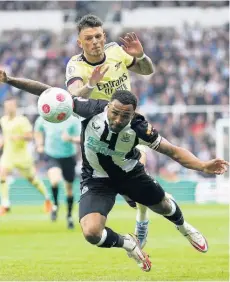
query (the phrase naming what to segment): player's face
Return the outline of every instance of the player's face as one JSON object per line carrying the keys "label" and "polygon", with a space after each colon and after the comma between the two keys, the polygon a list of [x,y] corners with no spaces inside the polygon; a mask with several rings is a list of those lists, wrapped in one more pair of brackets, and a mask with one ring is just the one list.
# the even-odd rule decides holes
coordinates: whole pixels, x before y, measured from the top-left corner
{"label": "player's face", "polygon": [[85,54],[91,56],[95,57],[99,57],[103,55],[104,53],[104,47],[106,39],[105,34],[102,28],[103,27],[96,27],[92,28],[85,28],[80,32],[78,41],[77,41],[80,48],[82,48]]}
{"label": "player's face", "polygon": [[4,111],[6,115],[8,115],[15,114],[17,109],[17,104],[16,100],[12,99],[13,100],[6,100],[4,103]]}
{"label": "player's face", "polygon": [[117,100],[113,100],[108,106],[108,110],[107,115],[109,123],[110,130],[111,130],[116,133],[118,133],[130,122],[134,115],[134,109],[132,104],[126,105],[125,105],[121,103]]}

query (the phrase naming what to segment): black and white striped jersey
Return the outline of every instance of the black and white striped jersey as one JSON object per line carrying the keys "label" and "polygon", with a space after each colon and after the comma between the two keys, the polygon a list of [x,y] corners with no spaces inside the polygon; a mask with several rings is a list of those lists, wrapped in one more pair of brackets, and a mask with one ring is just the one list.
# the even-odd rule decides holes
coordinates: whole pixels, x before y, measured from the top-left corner
{"label": "black and white striped jersey", "polygon": [[129,124],[124,129],[118,133],[114,133],[109,129],[107,115],[107,107],[108,101],[102,100],[85,99],[73,97],[74,105],[74,113],[83,118],[82,123],[81,141],[82,157],[83,162],[82,167],[82,175],[83,179],[87,177],[102,178],[100,177],[120,178],[125,176],[129,172],[133,171],[139,162],[140,152],[136,147],[138,144],[145,145],[153,149],[157,149],[161,141],[161,137],[157,131],[145,119],[142,115],[136,114]]}

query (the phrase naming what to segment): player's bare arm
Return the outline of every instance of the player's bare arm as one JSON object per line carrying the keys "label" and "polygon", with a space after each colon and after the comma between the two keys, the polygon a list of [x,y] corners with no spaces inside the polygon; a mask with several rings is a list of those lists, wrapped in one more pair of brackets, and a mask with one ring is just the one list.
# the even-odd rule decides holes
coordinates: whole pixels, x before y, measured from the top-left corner
{"label": "player's bare arm", "polygon": [[1,70],[0,71],[0,83],[6,83],[12,86],[17,88],[28,92],[35,95],[39,96],[42,92],[51,87],[51,86],[48,85],[37,81],[28,79],[13,77],[7,75],[5,71]]}
{"label": "player's bare arm", "polygon": [[34,137],[36,149],[39,154],[40,152],[40,154],[44,152],[44,138],[43,133],[39,131],[35,131],[34,133]]}
{"label": "player's bare arm", "polygon": [[136,73],[144,75],[148,75],[153,74],[155,70],[152,61],[148,56],[144,54],[144,51],[142,45],[137,36],[133,31],[132,33],[128,33],[123,37],[125,38],[120,37],[121,42],[123,43],[122,47],[125,52],[132,56],[136,58],[136,60],[135,64],[131,67],[128,69]]}
{"label": "player's bare arm", "polygon": [[189,151],[183,148],[176,146],[173,145],[164,138],[163,137],[157,151],[168,156],[182,165],[187,168],[195,170],[201,171],[208,174],[222,174],[226,172],[229,165],[230,164],[226,161],[221,159],[213,159],[209,161],[202,161],[199,159]]}
{"label": "player's bare arm", "polygon": [[62,140],[67,142],[76,143],[80,143],[80,136],[72,136],[70,135],[66,132],[65,131],[62,135]]}
{"label": "player's bare arm", "polygon": [[26,141],[31,141],[33,138],[33,133],[31,132],[27,132],[21,135],[17,135],[17,134],[11,136],[11,139],[15,141],[23,140]]}
{"label": "player's bare arm", "polygon": [[109,66],[106,66],[103,65],[95,67],[89,79],[88,84],[87,82],[84,86],[83,83],[81,80],[77,80],[68,86],[68,90],[73,96],[82,97],[87,99],[89,98],[91,93],[98,82],[100,82],[109,68]]}

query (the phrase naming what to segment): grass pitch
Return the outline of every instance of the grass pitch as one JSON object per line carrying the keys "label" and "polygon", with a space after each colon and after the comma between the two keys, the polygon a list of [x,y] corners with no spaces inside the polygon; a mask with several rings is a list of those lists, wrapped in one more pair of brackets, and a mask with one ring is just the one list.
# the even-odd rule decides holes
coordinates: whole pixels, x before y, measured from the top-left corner
{"label": "grass pitch", "polygon": [[[133,260],[129,259],[123,249],[100,249],[87,243],[83,238],[77,218],[77,207],[75,213],[76,226],[75,230],[67,230],[66,227],[64,206],[60,211],[60,215],[57,222],[51,222],[40,206],[15,206],[10,214],[0,218],[0,280],[16,281],[20,280],[29,281],[35,280],[76,281],[82,280],[93,281],[166,281],[182,281],[189,280],[195,281],[208,280],[229,281],[229,236],[228,205],[182,205],[186,220],[202,231],[209,243],[209,251],[205,254],[197,252],[181,235],[169,221],[150,212],[151,221],[147,245],[145,249],[149,254],[153,263],[151,272],[147,273],[142,272]],[[109,216],[108,226],[123,234],[133,232],[135,223],[135,211],[124,204],[117,204]]]}

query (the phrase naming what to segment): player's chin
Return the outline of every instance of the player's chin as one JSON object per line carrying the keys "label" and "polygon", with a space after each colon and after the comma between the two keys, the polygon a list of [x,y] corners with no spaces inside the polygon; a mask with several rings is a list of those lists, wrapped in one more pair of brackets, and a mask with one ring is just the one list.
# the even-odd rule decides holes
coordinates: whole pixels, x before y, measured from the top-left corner
{"label": "player's chin", "polygon": [[111,127],[111,129],[114,133],[118,133],[124,128],[118,127]]}
{"label": "player's chin", "polygon": [[98,49],[97,50],[93,50],[92,53],[93,56],[99,56],[103,54],[102,50]]}

